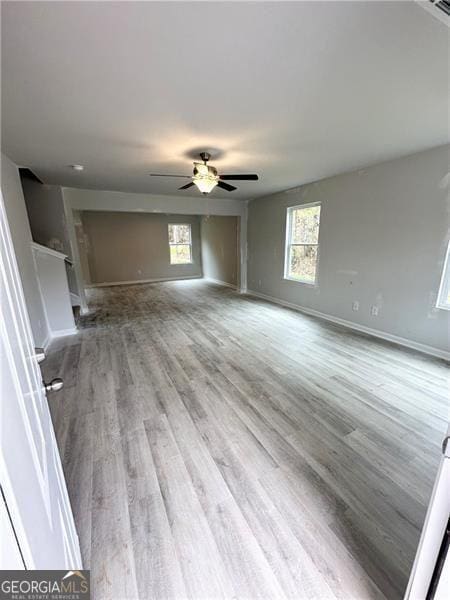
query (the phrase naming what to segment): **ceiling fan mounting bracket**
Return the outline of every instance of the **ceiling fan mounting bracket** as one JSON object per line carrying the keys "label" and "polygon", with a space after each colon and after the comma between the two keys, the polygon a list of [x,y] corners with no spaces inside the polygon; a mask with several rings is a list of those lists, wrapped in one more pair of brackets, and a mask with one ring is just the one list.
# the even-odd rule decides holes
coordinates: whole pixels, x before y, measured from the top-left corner
{"label": "ceiling fan mounting bracket", "polygon": [[205,164],[210,160],[211,156],[208,152],[201,152],[200,155],[201,158]]}

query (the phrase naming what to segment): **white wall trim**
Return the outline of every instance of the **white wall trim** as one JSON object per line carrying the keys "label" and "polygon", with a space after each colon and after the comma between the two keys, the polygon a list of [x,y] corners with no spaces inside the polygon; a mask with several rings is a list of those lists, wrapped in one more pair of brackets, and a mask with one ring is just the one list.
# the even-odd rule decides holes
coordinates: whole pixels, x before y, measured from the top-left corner
{"label": "white wall trim", "polygon": [[209,282],[222,286],[231,288],[236,290],[237,289],[237,285],[228,283],[228,282],[223,281],[208,277],[204,277],[203,279],[208,282]]}
{"label": "white wall trim", "polygon": [[74,335],[78,333],[78,329],[75,327],[73,328],[72,328],[61,330],[52,331],[51,334],[51,339],[68,336],[70,335]]}
{"label": "white wall trim", "polygon": [[75,335],[78,333],[77,327],[73,328],[62,330],[51,331],[43,344],[43,348],[45,353],[51,345],[52,341],[55,339],[68,336]]}
{"label": "white wall trim", "polygon": [[131,285],[138,284],[153,283],[169,281],[174,281],[192,279],[202,279],[203,276],[195,275],[193,276],[181,276],[175,277],[157,278],[138,280],[117,281],[113,282],[105,282],[94,284],[86,284],[84,288],[97,288],[114,286]]}
{"label": "white wall trim", "polygon": [[450,361],[450,352],[448,352],[398,336],[362,325],[305,307],[251,290],[247,290],[246,295],[257,297],[272,303],[280,305],[345,327],[354,330],[406,347],[410,348],[429,355],[448,361]]}
{"label": "white wall trim", "polygon": [[35,242],[32,242],[31,245],[33,249],[33,250],[37,251],[53,256],[62,260],[66,260],[67,259],[67,255],[46,246],[39,244]]}
{"label": "white wall trim", "polygon": [[79,330],[75,327],[76,328],[72,328],[63,330],[52,331],[49,335],[44,342],[42,347],[45,352],[49,349],[53,340],[59,338],[78,334]]}

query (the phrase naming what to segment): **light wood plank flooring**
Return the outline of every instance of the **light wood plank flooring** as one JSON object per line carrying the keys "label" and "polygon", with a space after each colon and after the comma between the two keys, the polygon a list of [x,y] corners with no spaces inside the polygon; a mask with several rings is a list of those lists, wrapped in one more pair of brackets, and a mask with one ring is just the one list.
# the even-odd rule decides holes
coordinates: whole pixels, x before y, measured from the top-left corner
{"label": "light wood plank flooring", "polygon": [[83,318],[79,335],[55,341],[44,365],[45,377],[63,376],[66,386],[49,400],[86,567],[90,566],[94,600],[190,598],[401,599],[415,552],[440,454],[439,446],[446,426],[448,389],[447,366],[442,362],[349,331],[287,309],[237,294],[231,290],[198,280],[92,290],[88,298],[93,313]]}

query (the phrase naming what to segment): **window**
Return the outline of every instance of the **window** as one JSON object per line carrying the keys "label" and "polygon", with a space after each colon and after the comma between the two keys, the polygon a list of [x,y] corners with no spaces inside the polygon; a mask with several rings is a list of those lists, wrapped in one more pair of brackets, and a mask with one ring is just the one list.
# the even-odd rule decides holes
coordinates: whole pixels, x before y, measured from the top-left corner
{"label": "window", "polygon": [[450,310],[450,241],[447,247],[447,249],[441,281],[439,290],[437,303],[437,307],[448,310]]}
{"label": "window", "polygon": [[191,224],[169,224],[168,227],[169,240],[170,258],[170,264],[188,264],[192,263]]}
{"label": "window", "polygon": [[319,237],[320,215],[321,207],[320,203],[290,207],[287,210],[286,241],[285,268],[285,278],[308,284],[315,284],[317,275],[318,252],[319,246]]}

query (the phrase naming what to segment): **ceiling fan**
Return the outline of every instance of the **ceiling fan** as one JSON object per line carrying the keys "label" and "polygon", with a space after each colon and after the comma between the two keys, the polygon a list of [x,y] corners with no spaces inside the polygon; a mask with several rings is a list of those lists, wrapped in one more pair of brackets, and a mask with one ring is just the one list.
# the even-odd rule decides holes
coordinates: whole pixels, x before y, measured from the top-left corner
{"label": "ceiling fan", "polygon": [[254,174],[237,174],[219,175],[216,168],[207,164],[211,157],[208,152],[202,152],[199,156],[203,162],[194,162],[193,176],[184,175],[162,174],[150,174],[151,176],[160,177],[173,177],[188,178],[193,180],[178,189],[184,190],[196,185],[202,194],[209,194],[216,186],[230,192],[236,190],[236,187],[225,182],[225,180],[243,181],[246,180],[258,180],[258,175]]}

